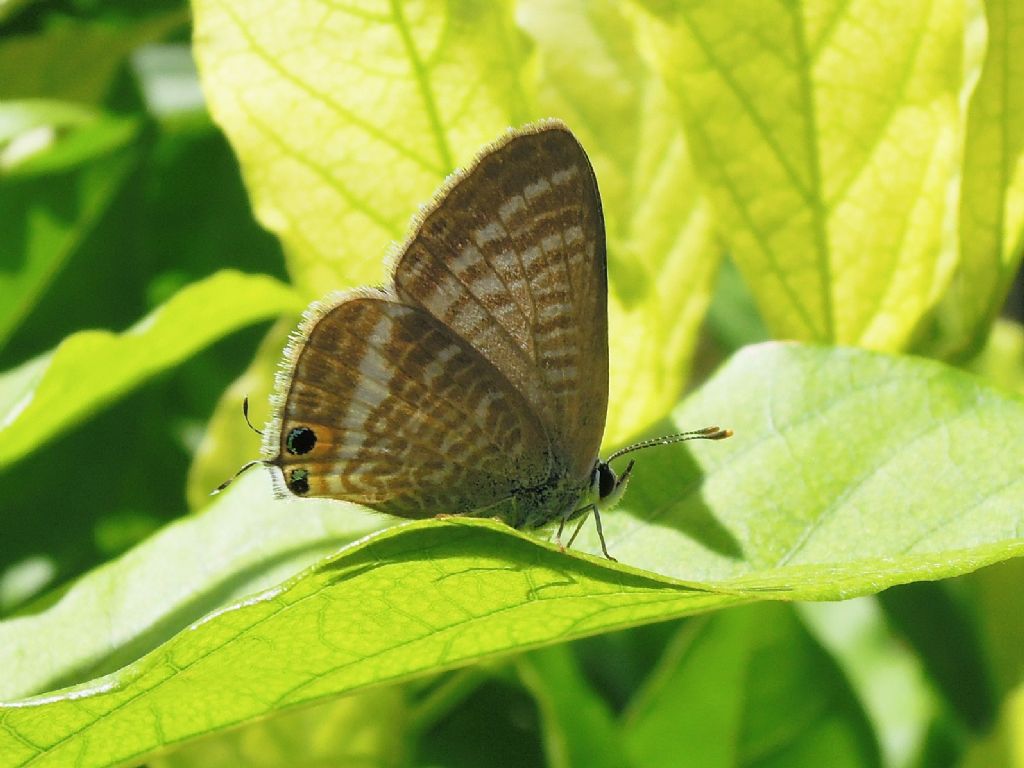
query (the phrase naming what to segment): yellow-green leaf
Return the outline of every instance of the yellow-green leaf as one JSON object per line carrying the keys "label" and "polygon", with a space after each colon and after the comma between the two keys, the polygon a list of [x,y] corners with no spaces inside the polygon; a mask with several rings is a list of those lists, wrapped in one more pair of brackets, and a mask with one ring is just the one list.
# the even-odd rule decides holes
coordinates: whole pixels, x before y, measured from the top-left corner
{"label": "yellow-green leaf", "polygon": [[959,235],[960,263],[942,307],[942,346],[947,354],[976,350],[984,342],[1024,254],[1024,124],[1024,91],[1018,86],[1024,77],[1024,14],[1016,0],[988,0],[984,4],[988,23],[987,46],[984,65],[970,104],[964,153]]}
{"label": "yellow-green leaf", "polygon": [[778,337],[852,344],[888,350],[901,349],[947,285],[957,255],[952,236],[963,133],[962,95],[970,78],[963,52],[968,17],[960,0],[823,0],[813,3],[693,0],[668,7],[653,5],[661,16],[652,24],[662,71],[679,104],[695,163],[708,188],[721,231],[769,326]]}
{"label": "yellow-green leaf", "polygon": [[510,125],[530,119],[517,85],[525,50],[514,26],[509,2],[428,2],[416,5],[380,0],[359,6],[312,0],[273,6],[252,0],[195,0],[195,51],[210,109],[237,151],[258,219],[283,241],[293,279],[308,299],[318,298],[333,289],[383,281],[383,256],[388,244],[405,236],[410,217],[429,199],[440,182]]}
{"label": "yellow-green leaf", "polygon": [[[770,344],[744,351],[681,408],[676,418],[689,426],[722,414],[737,433],[728,441],[644,453],[623,508],[604,517],[609,546],[622,562],[560,551],[535,532],[517,532],[493,520],[424,520],[400,525],[344,547],[278,587],[265,586],[321,551],[309,536],[322,523],[344,528],[352,507],[305,500],[257,501],[267,482],[256,468],[206,513],[188,518],[83,580],[51,610],[1,624],[0,669],[19,668],[32,658],[47,674],[23,681],[16,696],[127,662],[119,671],[76,687],[0,705],[0,765],[62,765],[73,759],[82,767],[138,760],[158,749],[299,704],[599,632],[760,600],[836,599],[872,593],[908,581],[948,577],[1024,554],[1020,525],[1024,470],[1020,453],[1005,450],[1024,429],[1024,402],[986,387],[975,378],[937,363],[853,350]],[[264,591],[208,613],[220,592],[230,601],[246,586]],[[184,577],[167,564],[201,562]],[[594,551],[590,534],[580,547]],[[252,547],[236,559],[233,548]]]}

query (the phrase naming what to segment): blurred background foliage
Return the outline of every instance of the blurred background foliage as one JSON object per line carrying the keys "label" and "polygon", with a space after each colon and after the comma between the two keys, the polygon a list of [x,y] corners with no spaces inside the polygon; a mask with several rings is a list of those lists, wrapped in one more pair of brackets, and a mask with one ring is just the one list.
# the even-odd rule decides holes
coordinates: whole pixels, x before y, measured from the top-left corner
{"label": "blurred background foliage", "polygon": [[[5,240],[0,291],[6,322],[0,321],[0,370],[12,368],[52,348],[74,331],[92,328],[122,330],[164,302],[179,289],[226,266],[284,277],[279,245],[253,221],[235,158],[205,111],[189,52],[189,11],[183,3],[31,3],[20,9],[8,7],[0,50],[0,99],[12,120],[6,146],[9,154],[28,125],[50,126],[60,139],[54,150],[35,157],[49,167],[11,170],[0,181],[0,220]],[[251,357],[262,331],[254,326],[200,353],[178,368],[48,445],[45,464],[35,455],[0,475],[0,511],[5,531],[2,555],[8,585],[18,571],[47,573],[54,584],[63,582],[128,548],[186,508],[183,481],[199,437],[217,399]],[[0,604],[8,611],[25,598],[15,586],[6,586]],[[63,158],[51,158],[69,142],[77,143]],[[52,502],[39,503],[43,489]]]}
{"label": "blurred background foliage", "polygon": [[[715,699],[730,686],[746,685],[750,707],[769,715],[808,704],[787,698],[786,678],[771,673],[793,668],[820,681],[822,694],[861,714],[862,739],[853,738],[839,765],[1024,765],[1024,708],[1021,704],[1022,565],[1015,560],[950,582],[909,585],[843,604],[752,607],[611,634],[308,709],[162,757],[153,765],[295,765],[322,759],[344,764],[503,765],[616,765],[623,747],[600,733],[612,721],[631,723],[634,733],[680,732],[724,747],[722,755],[692,765],[811,765],[811,757],[784,750],[754,728],[738,734]],[[236,155],[208,112],[192,58],[192,13],[184,2],[14,1],[0,7],[0,371],[16,370],[84,328],[124,330],[188,285],[228,267],[306,284],[317,281],[286,261],[280,241],[256,223]],[[256,357],[267,371],[292,318],[268,335],[270,319],[220,340],[0,471],[0,618],[39,611],[80,575],[123,552],[203,499],[200,493],[235,455],[198,470],[192,461],[223,394]],[[1021,283],[1017,279],[998,322],[968,346],[947,344],[948,314],[915,340],[911,348],[955,361],[1011,391],[1024,392]],[[771,335],[733,260],[724,259],[695,354],[691,387],[737,348]],[[659,685],[675,674],[686,682],[687,699],[659,702]],[[241,455],[256,445],[237,423],[237,391],[227,408]],[[677,753],[645,754],[643,765],[683,765]],[[1001,8],[1021,32],[1018,4],[991,2],[989,14]],[[522,13],[519,43],[528,51],[532,16]],[[649,14],[670,18],[673,3],[646,3]],[[556,732],[577,716],[585,738]],[[364,255],[376,265],[383,254],[376,250]],[[619,289],[629,304],[629,277]],[[643,742],[670,744],[664,735]],[[588,744],[595,754],[573,752]]]}

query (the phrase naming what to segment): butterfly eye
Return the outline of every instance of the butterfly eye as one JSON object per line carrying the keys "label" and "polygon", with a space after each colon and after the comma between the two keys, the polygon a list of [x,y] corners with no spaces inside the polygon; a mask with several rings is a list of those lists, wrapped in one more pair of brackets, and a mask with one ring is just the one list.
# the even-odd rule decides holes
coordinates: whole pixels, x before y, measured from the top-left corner
{"label": "butterfly eye", "polygon": [[289,474],[288,488],[297,495],[304,495],[309,492],[308,470],[302,469],[294,469]]}
{"label": "butterfly eye", "polygon": [[598,466],[597,471],[599,475],[599,499],[605,499],[614,491],[617,484],[617,479],[614,472],[607,463],[602,462]]}
{"label": "butterfly eye", "polygon": [[308,453],[316,445],[316,435],[314,431],[307,427],[298,427],[291,430],[287,436],[286,445],[288,452],[292,454],[299,455]]}

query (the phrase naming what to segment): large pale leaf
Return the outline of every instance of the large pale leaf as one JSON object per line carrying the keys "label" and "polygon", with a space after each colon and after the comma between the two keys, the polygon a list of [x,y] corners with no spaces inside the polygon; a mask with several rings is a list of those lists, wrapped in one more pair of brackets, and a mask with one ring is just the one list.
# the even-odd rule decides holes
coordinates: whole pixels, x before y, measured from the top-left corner
{"label": "large pale leaf", "polygon": [[652,25],[663,74],[677,99],[695,163],[709,191],[721,230],[772,331],[779,337],[855,344],[882,349],[901,349],[947,285],[957,255],[952,236],[963,131],[962,96],[977,62],[964,60],[965,10],[960,0],[854,0],[822,0],[812,3],[693,0],[673,5],[649,3],[660,15]]}
{"label": "large pale leaf", "polygon": [[403,239],[411,216],[431,197],[438,183],[511,124],[530,119],[517,80],[524,52],[507,2],[428,2],[417,5],[376,1],[359,8],[316,0],[270,6],[253,0],[195,1],[195,53],[210,109],[237,151],[259,220],[282,239],[295,283],[311,299],[334,289],[383,280],[383,255],[390,241]]}
{"label": "large pale leaf", "polygon": [[[1024,429],[1024,404],[940,363],[856,351],[773,344],[744,350],[677,413],[677,422],[693,425],[717,416],[737,430],[732,440],[644,454],[623,510],[605,517],[610,548],[626,565],[568,553],[490,520],[428,520],[402,525],[345,548],[292,580],[206,616],[175,635],[201,604],[179,613],[156,599],[133,635],[133,615],[123,616],[106,599],[109,583],[146,585],[139,569],[154,560],[167,567],[159,536],[97,574],[84,578],[69,608],[58,605],[10,633],[1,646],[24,665],[44,652],[54,657],[48,678],[75,679],[74,670],[60,670],[60,658],[85,636],[106,636],[112,619],[125,629],[99,657],[121,661],[148,645],[137,638],[146,634],[151,652],[104,679],[0,708],[0,752],[12,766],[33,758],[40,765],[101,765],[136,759],[159,748],[290,706],[502,654],[614,629],[759,599],[833,599],[872,593],[898,583],[951,576],[1024,553],[1020,524],[1024,484],[1020,453],[1006,449]],[[222,541],[233,525],[218,522],[224,505],[178,524],[176,550],[201,552],[214,529]],[[240,516],[236,535],[240,546],[261,518]],[[305,505],[267,502],[289,520]],[[259,557],[273,562],[273,536],[266,537]],[[282,562],[296,555],[283,543]],[[71,628],[54,611],[69,611]],[[227,495],[249,492],[242,482]]]}
{"label": "large pale leaf", "polygon": [[[678,412],[669,428],[692,428],[715,422],[735,429],[735,437],[724,443],[694,449],[706,478],[699,488],[689,480],[698,469],[669,448],[640,454],[628,496],[629,515],[606,525],[611,552],[625,561],[680,578],[743,580],[748,571],[762,587],[777,578],[789,588],[797,574],[807,573],[801,596],[826,599],[853,596],[878,579],[886,586],[894,556],[917,573],[913,579],[952,576],[945,566],[981,555],[980,566],[1001,549],[1006,557],[1021,552],[1019,497],[1024,491],[1024,457],[1016,450],[1024,403],[946,365],[919,359],[864,353],[851,348],[818,348],[789,344],[769,344],[746,348]],[[999,532],[992,538],[978,524],[988,519]],[[582,534],[589,548],[597,545],[589,526]],[[938,551],[962,555],[934,557]],[[689,484],[681,497],[678,483]]]}
{"label": "large pale leaf", "polygon": [[53,436],[159,372],[183,360],[232,331],[298,308],[296,296],[288,287],[271,278],[224,271],[183,289],[165,304],[121,334],[104,331],[82,331],[67,338],[55,350],[0,375],[0,467],[10,463],[42,445]]}

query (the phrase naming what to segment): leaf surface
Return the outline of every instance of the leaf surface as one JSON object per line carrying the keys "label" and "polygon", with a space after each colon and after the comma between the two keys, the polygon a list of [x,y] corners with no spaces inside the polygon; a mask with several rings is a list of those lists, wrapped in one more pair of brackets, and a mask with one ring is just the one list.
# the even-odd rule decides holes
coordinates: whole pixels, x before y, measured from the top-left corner
{"label": "leaf surface", "polygon": [[[400,525],[343,548],[291,580],[209,614],[175,635],[173,618],[164,620],[162,645],[114,673],[76,688],[0,708],[0,752],[8,763],[103,765],[140,758],[155,749],[294,705],[568,639],[758,600],[840,599],[915,580],[944,578],[1024,554],[1019,517],[1024,488],[1021,455],[1005,449],[1024,428],[1024,404],[940,363],[852,350],[769,343],[743,351],[677,412],[677,422],[693,425],[719,415],[737,434],[727,442],[694,444],[645,454],[622,511],[606,515],[605,528],[619,564],[580,553],[563,554],[533,533],[519,533],[491,520],[428,520]],[[158,536],[80,583],[68,609],[58,605],[12,632],[1,646],[29,665],[39,652],[43,629],[64,639],[47,648],[60,658],[63,644],[100,632],[113,615],[126,627],[118,645],[134,643],[132,608],[120,617],[103,584],[150,580],[141,569],[163,564]],[[232,523],[218,523],[222,501],[208,513],[177,524],[178,548],[188,551],[189,538],[200,553],[213,525],[229,538]],[[261,518],[239,515],[235,534],[240,546]],[[265,502],[285,519],[308,502]],[[161,620],[161,592],[143,626]],[[265,536],[261,558],[273,560],[274,536]],[[241,483],[225,495],[247,492]]]}
{"label": "leaf surface", "polygon": [[762,604],[725,612],[683,626],[626,714],[623,740],[635,765],[653,768],[676,766],[706,766],[793,765],[880,766],[878,747],[866,717],[836,663],[812,638],[789,606]]}
{"label": "leaf surface", "polygon": [[711,197],[720,229],[774,336],[900,350],[946,288],[958,254],[952,237],[964,118],[961,102],[977,61],[964,61],[964,37],[969,18],[958,0],[829,1],[813,6],[779,2],[689,2],[668,8],[649,3],[659,15],[651,28],[661,69],[678,103],[695,163]]}
{"label": "leaf surface", "polygon": [[106,331],[82,331],[67,338],[54,350],[0,375],[0,467],[9,464],[42,445],[49,439],[152,376],[176,364],[230,332],[289,311],[295,312],[298,305],[295,294],[280,282],[264,276],[250,276],[231,271],[223,271],[181,290],[163,305],[120,335]]}

